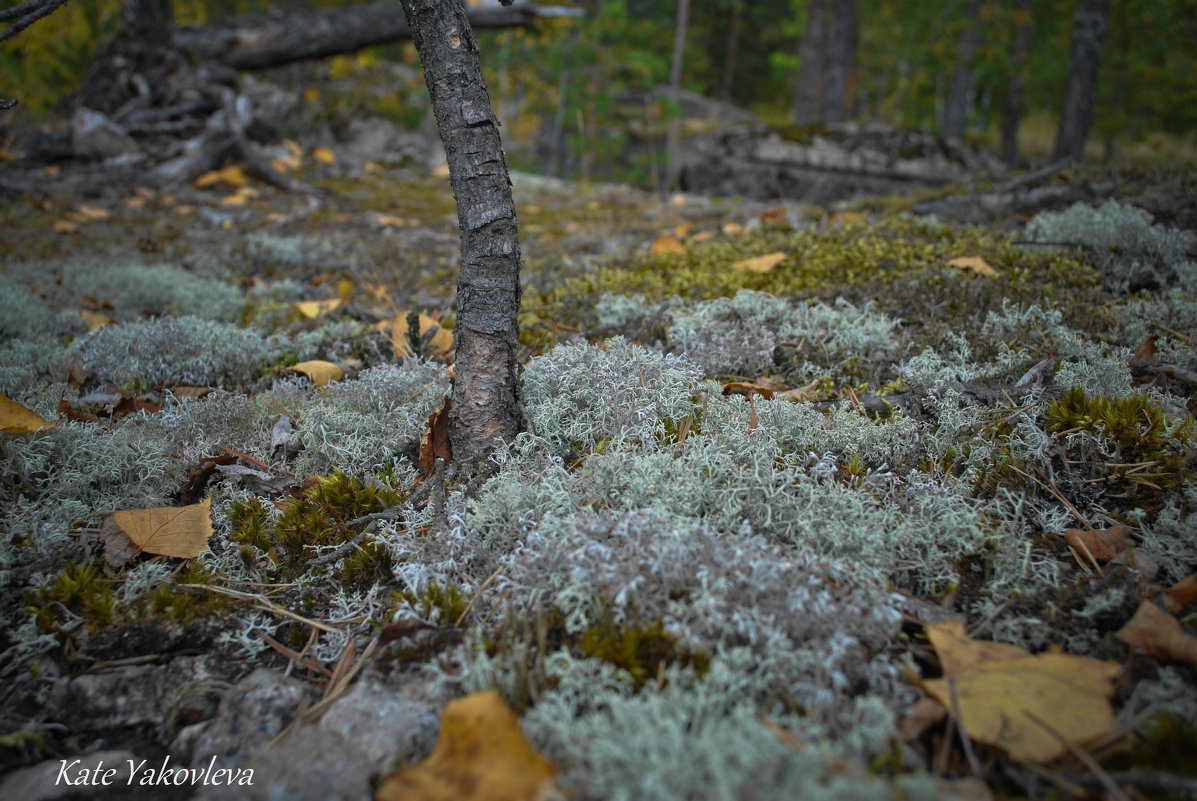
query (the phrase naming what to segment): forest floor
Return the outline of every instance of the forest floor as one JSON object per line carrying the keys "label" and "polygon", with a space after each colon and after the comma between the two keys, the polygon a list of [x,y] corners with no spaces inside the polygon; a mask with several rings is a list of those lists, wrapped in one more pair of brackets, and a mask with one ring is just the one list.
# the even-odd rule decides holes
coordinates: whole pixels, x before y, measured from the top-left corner
{"label": "forest floor", "polygon": [[839,209],[674,195],[514,175],[525,270],[521,336],[525,434],[497,452],[490,476],[477,478],[421,468],[421,442],[448,388],[458,228],[447,177],[437,171],[376,167],[346,175],[317,159],[303,177],[331,193],[319,199],[276,191],[231,167],[174,193],[117,185],[82,196],[9,197],[0,208],[0,519],[0,796],[8,798],[530,798],[643,799],[1031,797],[1197,797],[1197,640],[1192,639],[1197,561],[1197,355],[1196,174],[1181,168],[1055,175],[1043,181],[1101,186],[1103,203],[964,226],[910,214],[914,198],[865,199]]}

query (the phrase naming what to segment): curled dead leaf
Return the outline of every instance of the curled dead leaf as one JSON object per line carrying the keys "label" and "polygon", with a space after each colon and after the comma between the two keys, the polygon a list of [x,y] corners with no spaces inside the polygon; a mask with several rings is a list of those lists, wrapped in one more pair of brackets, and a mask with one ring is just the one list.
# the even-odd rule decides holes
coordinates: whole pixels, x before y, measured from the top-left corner
{"label": "curled dead leaf", "polygon": [[334,310],[340,306],[343,301],[339,298],[330,298],[332,299],[295,302],[296,309],[307,319],[313,319]]}
{"label": "curled dead leaf", "polygon": [[784,252],[776,252],[735,262],[731,265],[731,269],[736,270],[755,272],[768,272],[780,263],[788,258],[788,254]]}
{"label": "curled dead leaf", "polygon": [[1171,587],[1162,591],[1161,596],[1171,612],[1175,613],[1197,600],[1197,574],[1191,574]]}
{"label": "curled dead leaf", "polygon": [[672,254],[683,255],[687,252],[686,246],[677,238],[671,235],[662,235],[655,240],[651,247],[651,253],[654,255]]}
{"label": "curled dead leaf", "polygon": [[322,387],[333,381],[338,381],[343,375],[343,371],[337,364],[322,360],[312,360],[295,364],[288,369],[304,374],[318,387]]}
{"label": "curled dead leaf", "polygon": [[420,443],[419,454],[419,461],[422,472],[421,478],[428,478],[435,470],[436,459],[443,459],[447,464],[451,459],[451,455],[448,431],[449,412],[451,408],[451,396],[445,395],[441,407],[428,416],[425,431]]}
{"label": "curled dead leaf", "polygon": [[1184,663],[1197,668],[1197,638],[1184,632],[1178,620],[1149,601],[1142,601],[1136,613],[1126,625],[1114,635],[1117,639],[1156,658]]}
{"label": "curled dead leaf", "polygon": [[1091,554],[1093,558],[1103,562],[1108,562],[1124,549],[1124,544],[1132,532],[1131,528],[1125,525],[1119,524],[1106,529],[1096,530],[1070,529],[1065,532],[1065,539],[1069,546],[1082,555]]}
{"label": "curled dead leaf", "polygon": [[211,497],[200,503],[179,507],[163,507],[117,511],[107,516],[101,530],[101,539],[105,548],[105,563],[117,570],[140,552],[179,558],[194,558],[207,549],[208,540],[213,534],[211,519]]}
{"label": "curled dead leaf", "polygon": [[970,270],[976,274],[986,277],[996,277],[997,271],[982,258],[978,257],[958,257],[950,260],[946,263],[950,266],[958,267]]}
{"label": "curled dead leaf", "polygon": [[542,801],[554,794],[556,767],[528,743],[520,730],[518,717],[507,705],[498,691],[493,689],[449,702],[442,713],[440,738],[431,755],[422,763],[397,771],[386,778],[375,794],[375,801]]}
{"label": "curled dead leaf", "polygon": [[1065,754],[1068,748],[1024,713],[1029,712],[1051,721],[1054,728],[1071,742],[1084,743],[1108,734],[1113,728],[1114,715],[1109,700],[1121,665],[1060,653],[1031,654],[1012,645],[971,640],[965,633],[963,621],[955,618],[926,626],[927,634],[940,659],[944,678],[922,681],[923,688],[953,715],[951,684],[954,680],[959,714],[970,738],[1004,748],[1012,759],[1022,762],[1049,762]]}
{"label": "curled dead leaf", "polygon": [[57,424],[57,420],[53,421],[47,421],[35,412],[0,393],[0,431],[9,434],[25,434],[52,427]]}

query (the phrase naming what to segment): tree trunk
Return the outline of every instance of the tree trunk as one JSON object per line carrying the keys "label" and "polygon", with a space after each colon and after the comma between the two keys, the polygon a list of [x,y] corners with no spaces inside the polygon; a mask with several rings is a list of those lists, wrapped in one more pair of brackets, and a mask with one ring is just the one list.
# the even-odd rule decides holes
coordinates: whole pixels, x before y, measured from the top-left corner
{"label": "tree trunk", "polygon": [[170,45],[174,22],[172,0],[127,0],[122,10],[122,30],[96,54],[85,82],[75,95],[75,103],[110,115],[132,100],[139,99],[146,105],[159,105],[168,101],[163,95],[169,91],[169,77],[179,65],[180,58]]}
{"label": "tree trunk", "polygon": [[832,4],[828,29],[829,33],[825,64],[822,103],[822,117],[825,122],[836,123],[846,121],[852,108],[856,70],[856,55],[858,35],[857,0],[836,0]]}
{"label": "tree trunk", "polygon": [[671,63],[670,86],[670,99],[674,106],[674,115],[668,125],[666,156],[666,177],[664,186],[671,189],[676,186],[680,170],[680,134],[681,122],[679,109],[681,84],[690,7],[690,0],[678,0],[674,43]]}
{"label": "tree trunk", "polygon": [[720,86],[719,99],[725,102],[731,102],[738,56],[739,43],[743,14],[743,3],[739,0],[732,0],[732,12]]}
{"label": "tree trunk", "polygon": [[790,116],[791,122],[796,125],[808,125],[819,121],[823,84],[824,45],[826,37],[827,19],[827,0],[810,0],[805,26],[799,44],[800,65],[795,77],[795,83]]}
{"label": "tree trunk", "polygon": [[1002,110],[1001,131],[1001,156],[1006,165],[1013,166],[1018,162],[1018,132],[1022,116],[1025,75],[1032,29],[1031,24],[1031,0],[1014,0],[1014,20],[1015,30],[1008,67],[1008,74]]}
{"label": "tree trunk", "polygon": [[[203,61],[216,61],[240,70],[259,70],[305,60],[319,59],[411,38],[411,30],[404,16],[396,13],[395,2],[381,2],[329,8],[292,11],[282,16],[240,20],[179,28],[174,39],[179,48]],[[540,16],[570,14],[565,10],[524,4],[511,7],[471,7],[466,13],[473,28],[493,27],[498,28],[515,27],[531,23]]]}
{"label": "tree trunk", "polygon": [[1108,24],[1111,0],[1081,0],[1075,15],[1070,50],[1070,63],[1057,136],[1052,158],[1056,160],[1081,158],[1092,125],[1094,107],[1097,97],[1097,81]]}
{"label": "tree trunk", "polygon": [[970,0],[964,4],[962,15],[962,28],[960,34],[956,60],[951,73],[947,94],[942,131],[943,137],[962,140],[966,131],[967,117],[975,87],[974,75],[971,62],[975,55],[979,44],[980,34],[979,22],[982,0]]}
{"label": "tree trunk", "polygon": [[495,118],[482,72],[477,46],[463,6],[444,0],[406,0],[401,4],[424,68],[425,78],[447,159],[458,212],[461,247],[461,265],[457,292],[455,334],[456,356],[449,433],[454,462],[478,462],[494,447],[498,438],[511,438],[519,428],[516,369],[516,351],[520,297],[520,253],[516,215],[508,171]]}

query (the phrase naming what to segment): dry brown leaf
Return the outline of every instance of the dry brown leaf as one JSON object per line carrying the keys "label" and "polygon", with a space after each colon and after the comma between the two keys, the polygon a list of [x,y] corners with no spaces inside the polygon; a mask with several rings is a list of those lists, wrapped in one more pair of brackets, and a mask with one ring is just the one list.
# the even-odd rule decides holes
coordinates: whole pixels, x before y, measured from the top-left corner
{"label": "dry brown leaf", "polygon": [[1131,362],[1140,361],[1154,361],[1157,357],[1155,345],[1156,345],[1157,337],[1153,335],[1148,335],[1138,347],[1131,358]]}
{"label": "dry brown leaf", "polygon": [[781,225],[787,221],[787,210],[783,207],[771,207],[762,211],[759,216],[761,222],[767,225]]}
{"label": "dry brown leaf", "polygon": [[722,232],[728,236],[736,236],[740,235],[745,231],[744,226],[738,223],[727,223],[722,226]]}
{"label": "dry brown leaf", "polygon": [[735,382],[729,382],[722,385],[722,394],[725,396],[733,394],[737,394],[747,396],[753,393],[759,394],[770,400],[774,397],[774,389],[761,383]]}
{"label": "dry brown leaf", "polygon": [[307,319],[313,319],[334,310],[340,306],[343,301],[338,298],[330,298],[332,299],[295,302],[296,309]]}
{"label": "dry brown leaf", "polygon": [[997,271],[982,258],[978,257],[961,257],[952,259],[946,263],[950,266],[959,267],[971,270],[976,274],[987,277],[996,277]]}
{"label": "dry brown leaf", "polygon": [[1197,638],[1184,632],[1178,620],[1149,601],[1142,601],[1134,616],[1115,636],[1119,640],[1156,658],[1180,662],[1197,668]]}
{"label": "dry brown leaf", "polygon": [[688,237],[693,229],[693,223],[689,221],[678,224],[674,229],[674,235],[679,239],[684,239]]}
{"label": "dry brown leaf", "polygon": [[786,398],[796,401],[808,400],[817,396],[821,385],[821,379],[815,379],[806,385],[776,393],[777,396]]}
{"label": "dry brown leaf", "polygon": [[1170,610],[1174,613],[1197,600],[1197,574],[1191,574],[1170,588],[1163,590],[1161,594]]}
{"label": "dry brown leaf", "polygon": [[732,264],[730,269],[755,272],[768,272],[773,269],[776,265],[788,258],[788,254],[781,252],[772,253],[753,258],[743,260]]}
{"label": "dry brown leaf", "polygon": [[926,629],[943,667],[944,678],[923,681],[923,688],[952,713],[950,680],[955,680],[957,701],[965,730],[972,739],[1004,748],[1012,759],[1022,762],[1049,762],[1067,753],[1067,747],[1029,718],[1027,712],[1051,721],[1053,727],[1071,742],[1082,743],[1107,735],[1113,728],[1113,713],[1108,700],[1121,667],[1115,663],[1058,653],[1031,654],[1011,645],[971,640],[965,633],[963,621],[956,619],[928,625]]}
{"label": "dry brown leaf", "polygon": [[89,221],[106,219],[110,216],[110,212],[106,208],[84,204],[80,204],[77,208],[77,212],[80,216]]}
{"label": "dry brown leaf", "polygon": [[57,233],[61,234],[70,235],[77,234],[80,229],[79,224],[65,219],[60,219],[55,221],[52,225],[53,230]]}
{"label": "dry brown leaf", "polygon": [[677,238],[671,235],[662,235],[655,240],[651,247],[651,253],[654,255],[672,254],[683,255],[687,252],[686,246]]}
{"label": "dry brown leaf", "polygon": [[696,233],[690,237],[690,241],[697,243],[707,241],[713,239],[716,235],[714,231],[710,230],[704,230]]}
{"label": "dry brown leaf", "polygon": [[86,309],[82,309],[79,313],[84,322],[88,325],[89,331],[94,331],[115,321],[114,319],[106,315]]}
{"label": "dry brown leaf", "polygon": [[1081,556],[1085,556],[1086,551],[1099,561],[1106,562],[1112,559],[1125,548],[1124,543],[1132,532],[1132,528],[1119,524],[1106,529],[1096,530],[1068,529],[1065,533],[1066,542]]}
{"label": "dry brown leaf", "polygon": [[497,690],[492,689],[449,702],[442,713],[440,738],[431,755],[422,763],[397,771],[386,778],[375,794],[375,801],[542,801],[556,792],[554,785],[556,767],[528,743],[520,730],[518,717],[506,704]]}
{"label": "dry brown leaf", "polygon": [[287,369],[302,373],[312,380],[317,387],[322,387],[333,381],[338,381],[343,375],[342,369],[334,363],[322,360],[312,360],[296,364]]}
{"label": "dry brown leaf", "polygon": [[[418,314],[420,340],[424,341],[430,331],[434,332],[428,342],[429,355],[443,361],[449,357],[454,347],[454,339],[451,331],[440,326],[438,322],[424,313]],[[390,335],[393,348],[399,357],[414,355],[409,339],[408,312],[403,312],[390,323]]]}
{"label": "dry brown leaf", "polygon": [[35,412],[0,393],[0,431],[9,434],[25,434],[52,427],[57,424],[57,420],[53,421],[47,421]]}
{"label": "dry brown leaf", "polygon": [[897,729],[899,737],[903,742],[913,742],[917,740],[932,726],[943,720],[947,714],[944,707],[931,697],[923,697],[916,702],[909,713],[901,717],[897,722]]}
{"label": "dry brown leaf", "polygon": [[862,212],[848,211],[842,211],[830,215],[826,222],[826,227],[831,227],[863,222],[867,221],[868,215]]}
{"label": "dry brown leaf", "polygon": [[422,471],[422,478],[428,478],[435,470],[435,463],[437,458],[443,459],[447,463],[451,461],[451,454],[448,433],[448,422],[451,405],[451,397],[446,395],[441,406],[427,417],[425,432],[420,442],[419,455],[419,461]]}
{"label": "dry brown leaf", "polygon": [[105,562],[114,568],[119,568],[140,552],[185,559],[194,558],[207,549],[207,543],[213,532],[211,521],[211,497],[200,503],[179,507],[164,507],[118,511],[107,516],[100,533],[105,547]]}

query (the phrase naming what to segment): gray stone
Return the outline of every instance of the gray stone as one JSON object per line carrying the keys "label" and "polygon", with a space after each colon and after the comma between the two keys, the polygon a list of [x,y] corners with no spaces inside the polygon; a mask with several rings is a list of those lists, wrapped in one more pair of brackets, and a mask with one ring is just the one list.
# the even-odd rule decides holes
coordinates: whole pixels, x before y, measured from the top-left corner
{"label": "gray stone", "polygon": [[103,159],[139,152],[142,148],[125,130],[102,113],[81,106],[74,114],[72,120],[72,146],[75,153],[82,158]]}

